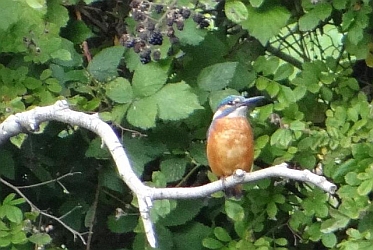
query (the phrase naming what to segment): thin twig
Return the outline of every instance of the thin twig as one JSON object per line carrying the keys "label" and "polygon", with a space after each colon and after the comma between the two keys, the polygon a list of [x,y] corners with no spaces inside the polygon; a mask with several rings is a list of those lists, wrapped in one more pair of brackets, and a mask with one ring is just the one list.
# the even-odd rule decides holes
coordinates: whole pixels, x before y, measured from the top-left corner
{"label": "thin twig", "polygon": [[76,174],[82,174],[82,172],[72,172],[65,174],[55,179],[54,179],[39,183],[25,186],[17,186],[18,189],[23,189],[32,188],[40,186],[47,185],[47,184],[60,181],[60,180],[69,176],[72,176]]}
{"label": "thin twig", "polygon": [[6,181],[2,178],[0,178],[0,182],[14,190],[17,193],[23,198],[24,198],[27,203],[28,203],[32,210],[37,211],[38,213],[55,221],[62,225],[64,227],[74,235],[74,238],[77,237],[81,240],[83,244],[86,244],[86,242],[81,233],[80,233],[69,226],[59,218],[55,216],[49,214],[41,210],[28,199],[27,196],[22,193],[19,189],[19,188]]}
{"label": "thin twig", "polygon": [[88,234],[87,245],[86,250],[90,250],[92,239],[93,234],[93,230],[94,222],[96,218],[96,214],[98,203],[99,196],[101,187],[98,183],[96,190],[95,197],[94,201],[92,205],[92,214],[90,215],[90,219],[88,224],[89,226],[89,230]]}

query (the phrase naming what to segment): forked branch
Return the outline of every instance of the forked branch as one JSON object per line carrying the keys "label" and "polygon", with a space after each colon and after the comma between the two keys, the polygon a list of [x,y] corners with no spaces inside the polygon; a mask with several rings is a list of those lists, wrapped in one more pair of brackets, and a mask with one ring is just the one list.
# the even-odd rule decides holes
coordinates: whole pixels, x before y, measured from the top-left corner
{"label": "forked branch", "polygon": [[[312,183],[326,192],[333,194],[336,190],[336,185],[326,180],[325,177],[317,175],[307,170],[298,170],[288,169],[286,164],[282,164],[250,173],[238,170],[234,175],[225,179],[224,182],[220,180],[199,187],[181,188],[154,188],[144,185],[138,177],[133,171],[126,153],[119,139],[109,125],[101,120],[97,114],[91,115],[71,110],[66,101],[57,101],[54,105],[43,107],[37,107],[31,110],[16,114],[8,117],[4,122],[0,124],[0,145],[13,136],[26,131],[32,132],[36,130],[41,122],[50,121],[57,121],[84,128],[96,133],[103,141],[109,150],[116,164],[119,173],[122,179],[135,194],[138,199],[139,209],[144,225],[145,232],[149,243],[154,248],[157,244],[153,224],[150,219],[150,211],[153,200],[164,199],[190,199],[200,197],[206,197],[216,192],[235,185],[238,183],[245,183],[267,178],[276,177],[288,178],[299,181]],[[67,225],[64,226],[71,231]],[[77,235],[75,231],[73,235]],[[85,241],[81,238],[84,243]]]}

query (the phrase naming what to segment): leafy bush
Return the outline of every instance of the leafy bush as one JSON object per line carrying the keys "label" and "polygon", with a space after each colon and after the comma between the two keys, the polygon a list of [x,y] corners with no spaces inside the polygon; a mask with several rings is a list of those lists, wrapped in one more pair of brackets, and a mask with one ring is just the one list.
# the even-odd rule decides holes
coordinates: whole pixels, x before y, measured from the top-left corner
{"label": "leafy bush", "polygon": [[[295,168],[319,171],[339,186],[338,194],[330,196],[307,184],[275,179],[245,185],[246,194],[240,201],[225,199],[219,192],[210,198],[195,200],[163,200],[155,202],[152,213],[161,249],[369,249],[372,243],[371,194],[373,188],[372,153],[373,130],[371,99],[372,66],[371,7],[368,1],[273,1],[267,0],[231,1],[155,1],[35,0],[21,1],[3,0],[0,10],[0,99],[0,121],[13,114],[66,99],[78,110],[99,113],[102,119],[109,122],[123,141],[137,175],[151,187],[196,186],[217,179],[209,171],[205,153],[205,135],[217,103],[228,94],[265,95],[270,102],[255,110],[250,117],[256,137],[255,169],[287,161]],[[50,122],[41,126],[40,132],[14,137],[0,149],[1,178],[18,187],[27,186],[22,192],[41,210],[63,217],[63,222],[79,232],[94,230],[88,245],[93,249],[148,249],[137,207],[137,202],[118,176],[108,153],[102,149],[100,140],[88,132],[78,128]],[[16,249],[32,249],[32,244],[44,245],[45,249],[84,248],[64,227],[42,215],[29,213],[29,207],[22,205],[23,199],[16,199],[9,186],[3,185],[1,195],[3,201],[0,207],[0,246]],[[39,230],[53,223],[53,230],[46,232]],[[71,171],[72,175],[57,179]],[[41,186],[31,186],[41,182],[47,182]]]}

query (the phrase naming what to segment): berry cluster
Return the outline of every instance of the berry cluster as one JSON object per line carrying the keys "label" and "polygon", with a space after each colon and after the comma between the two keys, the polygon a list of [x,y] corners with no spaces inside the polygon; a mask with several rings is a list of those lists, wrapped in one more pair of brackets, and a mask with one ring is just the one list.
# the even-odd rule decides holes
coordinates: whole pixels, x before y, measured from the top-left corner
{"label": "berry cluster", "polygon": [[[181,31],[184,29],[184,21],[191,16],[192,12],[189,8],[183,7],[179,8],[176,6],[169,6],[158,3],[155,3],[150,0],[132,0],[130,4],[132,18],[137,23],[134,34],[125,33],[120,38],[120,44],[128,48],[133,48],[134,52],[139,54],[140,60],[143,64],[149,63],[152,58],[155,62],[160,59],[161,55],[159,50],[156,46],[162,45],[165,34],[169,39],[172,45],[176,43],[180,40],[175,36],[174,26],[175,28]],[[201,14],[195,13],[193,16],[193,20],[197,23],[199,28],[205,28],[209,26],[208,20]]]}

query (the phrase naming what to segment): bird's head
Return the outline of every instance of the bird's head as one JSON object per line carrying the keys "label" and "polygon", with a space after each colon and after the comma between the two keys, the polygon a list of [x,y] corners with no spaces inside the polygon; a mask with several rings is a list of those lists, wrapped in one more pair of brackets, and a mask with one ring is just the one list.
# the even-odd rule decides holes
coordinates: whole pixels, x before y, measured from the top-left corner
{"label": "bird's head", "polygon": [[245,117],[247,112],[248,107],[254,107],[257,103],[265,98],[264,96],[259,96],[248,98],[246,98],[242,96],[234,95],[230,95],[222,100],[219,104],[217,110],[214,115],[213,120],[225,117]]}

